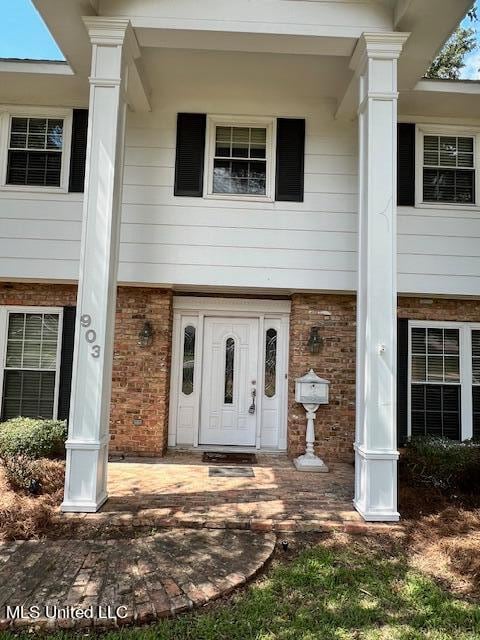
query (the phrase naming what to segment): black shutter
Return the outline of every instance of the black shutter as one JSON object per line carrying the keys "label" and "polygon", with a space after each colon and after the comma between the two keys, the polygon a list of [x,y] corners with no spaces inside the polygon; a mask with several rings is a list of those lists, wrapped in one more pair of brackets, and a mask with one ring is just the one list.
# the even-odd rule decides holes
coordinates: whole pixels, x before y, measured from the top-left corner
{"label": "black shutter", "polygon": [[415,206],[415,124],[409,123],[399,123],[397,126],[397,204],[400,206]]}
{"label": "black shutter", "polygon": [[286,201],[303,202],[304,194],[304,159],[305,137],[305,119],[277,118],[277,130],[276,177],[275,200]]}
{"label": "black shutter", "polygon": [[206,119],[206,114],[178,113],[177,120],[176,155],[174,195],[179,196],[202,197],[203,193],[203,185],[204,163]]}
{"label": "black shutter", "polygon": [[84,109],[73,109],[72,132],[69,183],[69,192],[84,192],[85,167],[86,161],[87,134],[88,118],[88,110]]}
{"label": "black shutter", "polygon": [[408,341],[408,320],[402,318],[397,321],[397,442],[398,446],[402,446],[407,442],[408,436]]}
{"label": "black shutter", "polygon": [[58,405],[58,411],[57,413],[58,419],[68,419],[69,415],[71,386],[74,345],[76,307],[64,307],[63,312],[63,325],[60,370],[60,379]]}

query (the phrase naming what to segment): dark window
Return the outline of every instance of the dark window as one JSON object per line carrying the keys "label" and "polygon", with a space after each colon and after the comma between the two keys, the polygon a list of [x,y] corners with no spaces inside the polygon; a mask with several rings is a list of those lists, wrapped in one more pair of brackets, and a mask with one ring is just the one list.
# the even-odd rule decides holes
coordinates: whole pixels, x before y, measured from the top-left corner
{"label": "dark window", "polygon": [[56,118],[44,118],[12,117],[11,121],[6,182],[11,185],[22,185],[59,187],[61,183],[61,172],[64,130],[64,120]]}
{"label": "dark window", "polygon": [[225,368],[225,377],[224,400],[224,404],[233,404],[233,395],[234,373],[235,342],[233,338],[228,338],[226,341]]}
{"label": "dark window", "polygon": [[215,134],[215,154],[213,162],[213,193],[262,195],[266,195],[266,139],[267,133],[266,128],[250,127],[217,126]]}
{"label": "dark window", "polygon": [[472,374],[473,390],[472,388],[473,396],[473,438],[480,441],[480,330],[472,330]]}
{"label": "dark window", "polygon": [[18,416],[30,417],[53,418],[55,411],[54,404],[57,369],[57,359],[59,320],[58,314],[36,313],[10,313],[8,320],[8,328],[3,390],[2,419],[6,420]]}
{"label": "dark window", "polygon": [[265,376],[264,389],[265,395],[269,398],[274,397],[276,392],[276,381],[277,359],[277,330],[271,328],[266,331],[265,360]]}
{"label": "dark window", "polygon": [[433,435],[456,439],[461,439],[461,398],[460,375],[460,333],[458,329],[430,327],[412,327],[411,332],[411,430],[412,436],[421,435]]}
{"label": "dark window", "polygon": [[195,348],[195,335],[196,331],[194,326],[186,326],[184,332],[183,359],[182,386],[182,392],[186,395],[192,394],[194,387],[194,370]]}
{"label": "dark window", "polygon": [[474,137],[467,137],[424,135],[423,171],[423,201],[428,202],[436,202],[474,204],[475,200],[475,178]]}

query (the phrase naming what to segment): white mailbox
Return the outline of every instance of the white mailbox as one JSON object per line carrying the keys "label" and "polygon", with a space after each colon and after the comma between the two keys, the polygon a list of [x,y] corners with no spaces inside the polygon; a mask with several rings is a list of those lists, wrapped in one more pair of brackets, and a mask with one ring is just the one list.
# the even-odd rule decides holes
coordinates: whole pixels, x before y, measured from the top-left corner
{"label": "white mailbox", "polygon": [[295,396],[295,401],[303,405],[308,404],[321,405],[328,404],[329,400],[329,386],[330,382],[317,376],[312,368],[308,373],[301,377],[296,379]]}

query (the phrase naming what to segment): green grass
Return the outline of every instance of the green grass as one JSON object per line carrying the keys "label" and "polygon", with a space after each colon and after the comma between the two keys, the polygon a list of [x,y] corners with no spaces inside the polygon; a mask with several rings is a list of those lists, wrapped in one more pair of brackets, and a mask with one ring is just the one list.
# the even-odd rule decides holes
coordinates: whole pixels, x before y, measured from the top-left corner
{"label": "green grass", "polygon": [[[480,636],[480,606],[457,598],[440,588],[434,581],[409,567],[406,556],[399,550],[391,553],[370,549],[364,542],[358,540],[333,550],[321,544],[305,550],[291,562],[278,563],[261,579],[236,597],[205,610],[162,621],[150,627],[125,629],[105,634],[104,640],[376,640],[478,640]],[[59,640],[70,636],[59,633],[50,637]]]}

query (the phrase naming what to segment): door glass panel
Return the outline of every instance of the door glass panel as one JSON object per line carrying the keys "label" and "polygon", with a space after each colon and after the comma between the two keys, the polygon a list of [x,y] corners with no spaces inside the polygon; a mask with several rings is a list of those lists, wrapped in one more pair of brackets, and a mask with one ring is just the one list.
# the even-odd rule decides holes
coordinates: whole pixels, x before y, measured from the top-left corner
{"label": "door glass panel", "polygon": [[234,371],[235,343],[234,338],[228,338],[226,342],[225,376],[224,399],[224,404],[233,404],[233,393]]}
{"label": "door glass panel", "polygon": [[193,393],[194,383],[194,368],[195,346],[195,327],[191,326],[186,326],[184,332],[183,362],[182,385],[182,394],[189,395]]}
{"label": "door glass panel", "polygon": [[276,371],[277,349],[277,332],[275,329],[269,328],[266,333],[265,362],[265,379],[264,390],[266,397],[270,398],[274,396],[276,391]]}

